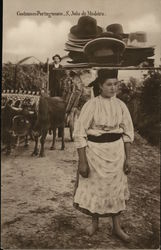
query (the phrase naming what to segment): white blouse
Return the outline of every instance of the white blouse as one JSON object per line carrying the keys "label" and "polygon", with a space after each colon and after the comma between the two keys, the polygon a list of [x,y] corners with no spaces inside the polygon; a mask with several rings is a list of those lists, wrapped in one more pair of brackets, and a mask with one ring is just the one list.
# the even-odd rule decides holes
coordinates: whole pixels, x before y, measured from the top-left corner
{"label": "white blouse", "polygon": [[91,99],[85,103],[82,109],[79,117],[75,124],[74,129],[74,137],[76,148],[81,148],[87,146],[87,135],[90,134],[98,136],[104,133],[123,133],[123,142],[132,142],[134,139],[134,130],[132,120],[128,109],[125,104],[119,99],[115,97],[105,98],[100,95],[92,99]]}

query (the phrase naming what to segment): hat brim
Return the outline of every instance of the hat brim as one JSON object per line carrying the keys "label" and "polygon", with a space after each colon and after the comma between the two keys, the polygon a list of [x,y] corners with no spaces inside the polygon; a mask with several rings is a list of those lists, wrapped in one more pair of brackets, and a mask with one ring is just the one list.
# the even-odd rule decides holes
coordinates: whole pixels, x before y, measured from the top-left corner
{"label": "hat brim", "polygon": [[78,37],[71,33],[68,34],[68,39],[73,42],[83,42],[81,43],[86,42],[87,42],[91,40],[91,38],[78,38]]}
{"label": "hat brim", "polygon": [[76,62],[72,60],[73,61],[68,61],[66,62],[70,64],[65,65],[66,68],[89,68],[89,63],[83,62]]}
{"label": "hat brim", "polygon": [[86,44],[84,47],[84,53],[87,55],[91,54],[94,51],[98,50],[103,47],[107,48],[116,47],[121,51],[119,52],[123,52],[125,48],[125,43],[122,41],[121,40],[109,37],[110,38],[106,37],[100,37],[102,38],[98,38],[94,39]]}
{"label": "hat brim", "polygon": [[154,47],[126,47],[124,54],[125,58],[126,56],[139,57],[141,58],[145,57],[149,57],[154,56],[155,52],[155,51]]}
{"label": "hat brim", "polygon": [[69,40],[65,43],[72,45],[73,46],[82,46],[86,45],[87,42],[74,42]]}
{"label": "hat brim", "polygon": [[118,55],[114,55],[112,56],[98,57],[94,57],[92,56],[88,58],[88,61],[91,63],[95,64],[99,64],[99,66],[104,66],[102,65],[109,66],[120,66],[121,64],[121,57],[117,56]]}
{"label": "hat brim", "polygon": [[83,46],[82,48],[73,46],[66,44],[65,45],[65,51],[72,51],[79,52],[83,52]]}
{"label": "hat brim", "polygon": [[84,34],[82,30],[81,31],[78,25],[74,25],[76,26],[72,26],[70,30],[70,32],[76,36],[76,37],[84,39],[85,38],[93,38],[97,36],[102,33],[103,29],[99,26],[96,27],[96,33],[94,34]]}
{"label": "hat brim", "polygon": [[67,41],[65,44],[65,46],[76,47],[74,48],[79,48],[83,49],[84,45],[80,45]]}
{"label": "hat brim", "polygon": [[132,51],[133,50],[137,50],[135,51],[139,50],[146,51],[147,50],[151,50],[155,48],[155,45],[151,45],[153,46],[142,47],[132,46],[128,46],[127,45],[126,50]]}

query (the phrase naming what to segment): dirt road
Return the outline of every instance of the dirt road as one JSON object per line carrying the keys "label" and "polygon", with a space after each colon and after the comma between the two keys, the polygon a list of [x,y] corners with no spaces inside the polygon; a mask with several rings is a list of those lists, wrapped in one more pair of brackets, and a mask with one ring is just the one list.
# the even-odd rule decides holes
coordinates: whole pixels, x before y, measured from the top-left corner
{"label": "dirt road", "polygon": [[158,248],[159,232],[159,186],[160,177],[159,168],[159,150],[155,147],[151,146],[137,134],[132,149],[132,153],[131,162],[133,170],[129,177],[129,183],[131,194],[131,198],[127,207],[127,211],[123,213],[122,220],[123,225],[131,237],[131,242],[127,244],[122,242],[114,236],[111,235],[111,218],[100,219],[100,230],[92,237],[87,236],[84,229],[90,221],[89,217],[74,209],[72,204],[77,162],[77,154],[73,144],[69,139],[69,135],[67,130],[66,141],[66,148],[64,152],[60,150],[60,141],[57,141],[55,151],[49,151],[51,140],[50,136],[47,137],[46,148],[46,158],[30,157],[33,147],[32,141],[28,149],[24,149],[22,145],[13,151],[10,157],[2,155],[2,203],[1,207],[2,219],[2,231],[1,236],[3,249],[121,249],[131,249],[142,248],[147,249]]}

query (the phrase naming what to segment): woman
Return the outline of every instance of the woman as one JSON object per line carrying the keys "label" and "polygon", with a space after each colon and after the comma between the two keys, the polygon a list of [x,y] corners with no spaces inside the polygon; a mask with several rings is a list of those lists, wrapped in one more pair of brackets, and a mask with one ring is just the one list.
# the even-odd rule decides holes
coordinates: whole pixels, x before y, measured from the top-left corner
{"label": "woman", "polygon": [[[60,55],[57,54],[52,57],[53,61],[49,66],[49,86],[50,96],[52,97],[57,96],[61,96],[61,90],[60,81],[63,75],[63,70],[61,70],[63,67],[60,63],[62,59],[61,59]],[[46,62],[43,68],[43,71],[46,72],[47,72],[47,64]]]}
{"label": "woman", "polygon": [[98,79],[100,90],[100,95],[88,101],[83,107],[76,123],[74,133],[75,143],[78,150],[79,161],[78,170],[77,183],[74,198],[74,206],[81,211],[92,216],[92,224],[87,228],[87,232],[91,235],[98,230],[99,218],[100,217],[112,216],[113,222],[113,232],[120,238],[125,241],[129,241],[129,237],[122,229],[120,223],[120,212],[126,209],[125,201],[129,199],[129,194],[127,180],[127,175],[130,171],[129,159],[130,157],[130,146],[134,138],[133,124],[128,110],[125,104],[116,97],[117,87],[117,76],[118,72],[115,70],[100,69],[98,73]]}
{"label": "woman", "polygon": [[62,73],[64,73],[59,69],[62,69],[62,65],[60,64],[61,60],[61,57],[57,54],[52,57],[53,61],[54,62],[50,65],[49,66],[49,84],[50,96],[54,97],[55,96],[61,96],[60,89],[60,80],[63,75]]}

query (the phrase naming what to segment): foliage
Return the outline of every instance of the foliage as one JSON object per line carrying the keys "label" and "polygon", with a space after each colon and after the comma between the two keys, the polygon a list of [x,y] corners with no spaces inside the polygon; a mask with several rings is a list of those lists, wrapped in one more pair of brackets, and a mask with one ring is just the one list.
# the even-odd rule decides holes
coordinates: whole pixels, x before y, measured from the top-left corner
{"label": "foliage", "polygon": [[44,73],[41,67],[41,65],[37,64],[27,64],[17,65],[17,66],[10,63],[6,64],[4,64],[2,70],[2,89],[7,89],[11,90],[14,89],[28,90],[35,91],[39,91],[40,89],[45,87],[47,83],[47,77],[46,73]]}
{"label": "foliage", "polygon": [[159,106],[160,92],[161,78],[161,74],[158,72],[153,71],[155,72],[151,73],[153,72],[149,72],[149,76],[147,77],[143,83],[141,98],[141,101],[142,109],[145,113],[145,114],[149,115],[154,114],[152,115],[158,117],[159,111]]}
{"label": "foliage", "polygon": [[131,114],[134,125],[141,135],[145,137],[149,142],[156,145],[159,144],[160,132],[160,91],[161,77],[161,73],[157,71],[153,70],[154,71],[149,71],[142,83],[141,82],[139,86],[135,78],[131,77],[129,80],[128,84],[126,84],[122,81],[120,85],[118,96],[121,100],[125,102],[128,107]]}
{"label": "foliage", "polygon": [[138,127],[140,134],[144,136],[153,144],[159,144],[160,140],[160,94],[161,74],[157,71],[151,71],[148,73],[148,77],[144,80],[142,90],[141,92],[140,109],[142,116],[138,125]]}
{"label": "foliage", "polygon": [[122,80],[119,86],[119,90],[117,96],[120,99],[128,105],[129,102],[135,97],[137,92],[139,92],[139,88],[137,86],[137,81],[136,79],[131,77],[129,80],[129,81],[126,85]]}
{"label": "foliage", "polygon": [[78,106],[79,107],[77,108],[81,110],[83,106],[90,98],[90,96],[86,94],[82,94],[79,100]]}

